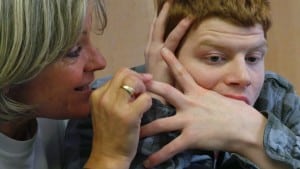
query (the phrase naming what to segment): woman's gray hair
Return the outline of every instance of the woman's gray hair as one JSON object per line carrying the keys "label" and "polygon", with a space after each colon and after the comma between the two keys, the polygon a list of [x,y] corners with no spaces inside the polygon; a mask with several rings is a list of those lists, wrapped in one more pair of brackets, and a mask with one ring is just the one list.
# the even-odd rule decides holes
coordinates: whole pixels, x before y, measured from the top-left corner
{"label": "woman's gray hair", "polygon": [[[10,98],[7,93],[11,87],[24,83],[33,78],[47,66],[63,56],[77,41],[83,28],[83,25],[89,0],[0,0],[0,64],[0,122],[12,120],[18,117],[30,114],[34,106],[24,104]],[[99,30],[102,31],[106,25],[106,16],[104,8],[104,2],[101,0],[94,0],[98,19],[97,23],[100,24]]]}

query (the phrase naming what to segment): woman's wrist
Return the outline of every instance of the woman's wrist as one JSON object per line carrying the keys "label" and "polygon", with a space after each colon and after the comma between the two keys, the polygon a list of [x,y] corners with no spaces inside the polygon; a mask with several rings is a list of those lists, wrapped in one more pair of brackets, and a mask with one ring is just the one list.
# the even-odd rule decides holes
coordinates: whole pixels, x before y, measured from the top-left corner
{"label": "woman's wrist", "polygon": [[233,151],[230,151],[236,153],[244,157],[253,162],[257,161],[257,157],[263,158],[265,156],[265,152],[263,143],[264,139],[264,133],[267,122],[267,119],[260,113],[253,109],[256,112],[251,112],[245,113],[245,117],[244,115],[246,121],[241,120],[241,123],[244,123],[242,129],[241,127],[237,135],[241,136],[236,140],[236,145],[233,145]]}

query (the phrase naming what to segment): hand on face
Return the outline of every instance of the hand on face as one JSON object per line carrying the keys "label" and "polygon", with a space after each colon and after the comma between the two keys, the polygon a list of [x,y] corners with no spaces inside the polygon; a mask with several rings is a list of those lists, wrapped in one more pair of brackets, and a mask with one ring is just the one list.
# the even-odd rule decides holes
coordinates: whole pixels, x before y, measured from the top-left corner
{"label": "hand on face", "polygon": [[198,85],[181,64],[176,59],[174,55],[164,47],[163,57],[174,75],[183,92],[181,92],[169,85],[159,82],[154,81],[147,85],[148,90],[162,96],[171,104],[176,107],[176,115],[167,118],[159,119],[142,127],[141,133],[141,137],[149,136],[159,133],[179,130],[181,133],[178,137],[160,150],[149,157],[147,161],[147,167],[152,167],[170,158],[176,154],[185,150],[190,149],[220,150],[243,153],[241,149],[244,145],[244,141],[251,142],[260,142],[262,145],[263,135],[263,131],[265,124],[265,120],[262,115],[249,105],[244,102],[225,97],[213,91],[205,89]]}
{"label": "hand on face", "polygon": [[168,11],[171,6],[171,2],[167,1],[164,5],[159,15],[154,19],[149,33],[148,42],[147,46],[145,50],[145,60],[147,72],[153,74],[153,79],[159,81],[164,82],[169,84],[173,84],[173,79],[168,67],[162,58],[160,51],[163,47],[167,47],[169,49],[174,52],[182,38],[185,34],[187,30],[192,22],[192,19],[188,18],[183,19],[177,26],[168,36],[165,41],[164,38],[165,30],[165,26],[168,14]]}
{"label": "hand on face", "polygon": [[[152,101],[150,95],[146,92],[146,88],[144,84],[151,80],[152,76],[145,74],[139,74],[128,69],[123,69],[116,74],[111,81],[110,81],[102,87],[94,91],[91,96],[91,100],[93,128],[94,133],[93,138],[93,143],[92,156],[102,156],[106,158],[111,158],[112,160],[121,159],[131,162],[135,154],[139,138],[141,117],[146,110],[150,108]],[[130,95],[126,90],[121,87],[124,85],[134,88],[134,94]]]}

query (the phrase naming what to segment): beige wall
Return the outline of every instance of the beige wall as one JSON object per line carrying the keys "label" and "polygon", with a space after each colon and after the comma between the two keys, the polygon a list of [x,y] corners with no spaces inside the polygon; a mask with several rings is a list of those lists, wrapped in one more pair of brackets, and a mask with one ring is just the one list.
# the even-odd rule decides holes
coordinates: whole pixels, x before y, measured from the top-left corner
{"label": "beige wall", "polygon": [[[144,60],[143,53],[146,43],[149,27],[154,16],[152,0],[106,0],[106,4],[109,22],[108,26],[103,36],[95,38],[97,45],[106,57],[108,64],[107,68],[103,71],[97,72],[96,76],[99,77],[115,72],[119,68],[125,66],[132,66],[142,64]],[[266,66],[268,70],[276,71],[277,73],[281,74],[294,84],[297,90],[300,91],[300,76],[298,72],[300,64],[300,21],[298,17],[300,14],[300,0],[272,0],[273,25],[268,35],[269,45],[269,50],[266,59]]]}
{"label": "beige wall", "polygon": [[299,18],[300,14],[300,0],[272,0],[272,5],[273,25],[270,31],[268,38],[269,44],[269,48],[268,55],[266,59],[266,68],[277,72],[285,77],[292,82],[299,93],[300,93],[300,77],[299,72],[300,68],[300,22]]}
{"label": "beige wall", "polygon": [[129,67],[145,63],[144,62],[144,48],[145,48],[151,23],[153,19],[154,15],[153,10],[154,12],[153,0],[105,0],[108,17],[108,25],[104,32],[103,36],[98,37],[94,37],[98,47],[107,60],[107,67],[103,70],[96,73],[96,76],[99,77],[113,73],[121,67]]}

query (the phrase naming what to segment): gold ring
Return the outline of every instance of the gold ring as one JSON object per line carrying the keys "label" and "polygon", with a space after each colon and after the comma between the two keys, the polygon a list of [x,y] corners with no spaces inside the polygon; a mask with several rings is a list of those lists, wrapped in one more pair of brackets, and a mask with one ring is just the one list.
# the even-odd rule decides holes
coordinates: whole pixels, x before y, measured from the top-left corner
{"label": "gold ring", "polygon": [[135,89],[129,86],[125,85],[123,85],[122,88],[123,89],[131,96],[133,96],[135,92]]}

